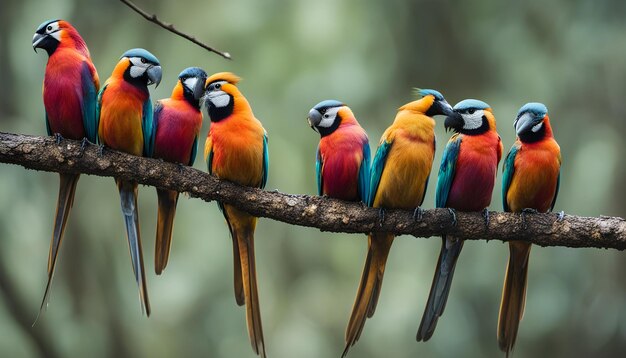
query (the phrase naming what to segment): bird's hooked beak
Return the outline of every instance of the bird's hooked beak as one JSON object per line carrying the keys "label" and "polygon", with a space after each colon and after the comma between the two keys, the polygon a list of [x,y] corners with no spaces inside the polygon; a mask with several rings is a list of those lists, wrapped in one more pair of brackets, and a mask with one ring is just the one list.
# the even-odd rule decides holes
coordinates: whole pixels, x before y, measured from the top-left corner
{"label": "bird's hooked beak", "polygon": [[198,77],[200,78],[196,78],[196,82],[193,89],[192,90],[193,95],[196,100],[199,100],[204,96],[205,90],[204,84],[205,85],[206,78]]}
{"label": "bird's hooked beak", "polygon": [[536,116],[528,112],[523,114],[515,120],[514,125],[516,132],[518,136],[523,133],[527,132],[532,131],[533,127],[541,123],[543,119],[543,117]]}
{"label": "bird's hooked beak", "polygon": [[149,81],[148,85],[153,84],[155,84],[155,88],[158,87],[158,86],[161,81],[162,75],[162,71],[161,66],[157,65],[153,65],[146,70]]}
{"label": "bird's hooked beak", "polygon": [[441,101],[438,101],[440,108],[442,116],[443,115],[449,116],[453,114],[454,112],[452,107],[445,99]]}
{"label": "bird's hooked beak", "polygon": [[444,122],[444,126],[447,132],[450,128],[451,129],[456,132],[458,132],[464,125],[464,120],[462,116],[459,112],[453,110],[446,118]]}
{"label": "bird's hooked beak", "polygon": [[320,123],[322,119],[322,114],[316,109],[311,109],[308,115],[307,120],[310,126],[314,131],[318,132],[317,127]]}
{"label": "bird's hooked beak", "polygon": [[32,44],[34,51],[37,52],[36,49],[39,48],[39,44],[48,36],[47,34],[43,34],[35,33],[33,37]]}

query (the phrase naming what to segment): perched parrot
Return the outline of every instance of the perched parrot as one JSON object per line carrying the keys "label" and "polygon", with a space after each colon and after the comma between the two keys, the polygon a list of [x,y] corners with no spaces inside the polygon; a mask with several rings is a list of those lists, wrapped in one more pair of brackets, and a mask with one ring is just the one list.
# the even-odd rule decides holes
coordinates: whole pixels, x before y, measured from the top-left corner
{"label": "perched parrot", "polygon": [[[375,208],[386,209],[415,209],[416,216],[422,213],[420,207],[423,201],[426,191],[435,151],[434,116],[452,114],[452,109],[441,94],[434,90],[423,89],[418,92],[422,98],[400,107],[393,124],[384,132],[372,163],[369,195],[367,194],[367,205]],[[373,316],[381,289],[386,261],[394,238],[393,233],[373,233],[368,236],[368,252],[345,338],[346,343],[342,357],[345,357],[350,348],[359,338],[366,320]]]}
{"label": "perched parrot", "polygon": [[[453,114],[449,115],[444,122],[446,129],[452,128],[455,133],[450,139],[445,148],[439,170],[436,192],[436,208],[449,208],[456,224],[454,210],[467,211],[482,211],[488,221],[488,212],[486,208],[490,205],[497,167],[502,155],[502,143],[496,131],[496,120],[489,105],[481,101],[470,99],[466,99],[455,105]],[[439,317],[443,314],[449,293],[457,259],[464,243],[450,235],[443,235],[442,246],[426,307],[416,337],[417,341],[427,341],[433,334]]]}
{"label": "perched parrot", "polygon": [[310,110],[308,117],[309,125],[320,134],[321,138],[319,144],[316,157],[316,173],[318,189],[318,194],[349,201],[361,201],[366,203],[369,190],[371,156],[367,134],[359,124],[350,108],[341,102],[334,100],[327,100],[319,103]]}
{"label": "perched parrot", "polygon": [[[98,135],[100,143],[107,147],[138,156],[151,156],[153,140],[153,110],[149,92],[147,86],[151,84],[159,85],[161,78],[161,69],[158,59],[149,52],[143,49],[131,49],[124,53],[98,95],[97,118],[99,118]],[[148,316],[151,315],[146,283],[138,220],[137,195],[138,183],[116,179],[121,199],[121,207],[126,227],[132,265],[139,290],[142,308]]]}
{"label": "perched parrot", "polygon": [[[205,71],[196,67],[191,67],[184,70],[179,74],[177,83],[170,98],[157,101],[154,110],[151,139],[153,140],[153,157],[184,165],[192,166],[197,152],[197,144],[203,117],[200,108],[200,100],[204,93],[204,87],[207,76]],[[176,191],[157,189],[158,201],[158,214],[155,247],[155,272],[160,275],[167,265],[171,245],[173,224],[179,193]]]}
{"label": "perched parrot", "polygon": [[[557,196],[559,187],[561,158],[559,146],[553,137],[546,106],[540,103],[529,103],[521,107],[514,122],[517,138],[505,160],[502,191],[504,210],[508,212],[525,212],[529,211],[545,213],[553,209]],[[520,241],[509,242],[510,256],[504,282],[498,325],[498,341],[500,349],[508,355],[514,346],[519,325],[524,312],[529,256],[532,244]]]}
{"label": "perched parrot", "polygon": [[[260,188],[264,188],[267,180],[269,162],[267,145],[268,137],[261,123],[254,115],[249,103],[236,86],[241,79],[232,73],[224,72],[211,75],[206,81],[205,92],[205,104],[211,123],[205,146],[204,155],[210,173],[220,178],[243,185]],[[254,234],[257,218],[228,204],[218,203],[228,225],[233,242],[234,256],[234,277],[235,297],[238,305],[246,305],[246,317],[250,339],[254,353],[266,357],[257,288],[254,252]]]}
{"label": "perched parrot", "polygon": [[[97,127],[96,112],[96,96],[99,89],[99,78],[91,59],[86,44],[75,28],[67,22],[62,20],[51,20],[41,24],[34,35],[32,43],[34,49],[40,48],[46,50],[49,56],[46,67],[43,88],[43,97],[46,117],[46,126],[48,135],[57,135],[57,141],[63,137],[76,140],[86,139],[95,144]],[[60,174],[60,184],[54,226],[48,260],[48,280],[41,305],[42,309],[47,302],[59,250],[70,210],[72,206],[77,183],[79,178],[79,174]]]}

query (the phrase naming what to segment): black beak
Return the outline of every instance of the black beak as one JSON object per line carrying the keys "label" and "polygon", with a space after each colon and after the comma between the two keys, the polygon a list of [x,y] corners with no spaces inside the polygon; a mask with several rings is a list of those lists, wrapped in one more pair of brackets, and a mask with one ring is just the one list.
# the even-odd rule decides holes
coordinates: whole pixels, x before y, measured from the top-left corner
{"label": "black beak", "polygon": [[204,94],[204,86],[206,79],[205,77],[198,77],[194,87],[192,90],[194,98],[197,100],[201,99]]}
{"label": "black beak", "polygon": [[461,127],[462,129],[464,125],[464,120],[461,114],[457,112],[453,111],[452,113],[447,116],[444,122],[444,126],[447,132],[447,130],[452,129],[456,132],[460,131]]}
{"label": "black beak", "polygon": [[318,131],[317,128],[322,119],[322,114],[316,109],[311,109],[308,115],[307,119],[310,126],[313,130]]}

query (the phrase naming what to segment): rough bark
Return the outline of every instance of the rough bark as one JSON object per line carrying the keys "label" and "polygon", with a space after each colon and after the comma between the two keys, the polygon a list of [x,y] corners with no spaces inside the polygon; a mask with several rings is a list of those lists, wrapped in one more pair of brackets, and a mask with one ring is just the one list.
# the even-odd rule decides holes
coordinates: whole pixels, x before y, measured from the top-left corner
{"label": "rough bark", "polygon": [[89,143],[81,149],[81,142],[63,139],[58,144],[55,138],[13,134],[0,132],[0,162],[20,165],[26,168],[42,171],[76,173],[123,178],[163,189],[177,190],[207,201],[216,200],[231,204],[252,214],[299,226],[315,227],[323,231],[351,233],[366,233],[374,231],[382,231],[424,237],[438,236],[443,233],[452,234],[462,240],[520,240],[543,246],[611,248],[621,250],[626,249],[626,221],[618,217],[585,217],[566,215],[563,220],[558,220],[558,214],[527,214],[525,222],[519,213],[489,212],[490,224],[486,225],[482,213],[456,213],[457,223],[453,225],[451,214],[445,209],[424,210],[422,220],[415,220],[413,211],[395,210],[385,210],[383,221],[379,210],[365,207],[361,204],[348,202],[317,196],[295,195],[246,187],[222,180],[199,170],[149,158],[138,157],[107,149],[100,153],[100,147]]}

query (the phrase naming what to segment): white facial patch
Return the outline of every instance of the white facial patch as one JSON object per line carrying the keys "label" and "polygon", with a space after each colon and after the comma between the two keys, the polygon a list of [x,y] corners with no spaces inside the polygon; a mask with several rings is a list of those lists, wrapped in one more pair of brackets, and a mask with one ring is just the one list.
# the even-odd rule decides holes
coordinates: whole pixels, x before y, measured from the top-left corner
{"label": "white facial patch", "polygon": [[332,126],[335,121],[335,120],[337,113],[341,107],[334,107],[326,110],[326,111],[322,117],[322,119],[318,125],[319,127],[328,128]]}
{"label": "white facial patch", "polygon": [[187,79],[183,82],[183,83],[186,88],[193,92],[198,80],[198,78],[192,77]]}
{"label": "white facial patch", "polygon": [[214,91],[208,94],[207,97],[210,102],[216,107],[220,108],[222,107],[226,107],[230,102],[230,97],[226,92],[219,90],[218,91]]}
{"label": "white facial patch", "polygon": [[150,65],[149,63],[144,63],[140,57],[130,57],[129,59],[132,65],[130,69],[130,73],[131,77],[136,78],[142,76]]}
{"label": "white facial patch", "polygon": [[471,114],[467,113],[463,113],[462,116],[464,120],[464,124],[463,129],[467,130],[471,130],[479,128],[482,126],[483,120],[484,110],[475,110],[475,112]]}
{"label": "white facial patch", "polygon": [[539,123],[535,125],[531,128],[532,132],[537,132],[542,128],[543,122],[539,122]]}

